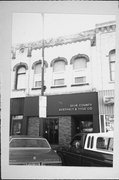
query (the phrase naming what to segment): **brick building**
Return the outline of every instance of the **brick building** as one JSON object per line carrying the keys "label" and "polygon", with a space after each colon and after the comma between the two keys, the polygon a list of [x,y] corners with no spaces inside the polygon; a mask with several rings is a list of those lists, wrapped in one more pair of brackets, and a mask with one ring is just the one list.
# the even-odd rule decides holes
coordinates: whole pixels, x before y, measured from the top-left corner
{"label": "brick building", "polygon": [[41,135],[47,138],[51,144],[68,144],[74,135],[79,132],[102,132],[114,129],[113,128],[114,116],[114,78],[115,70],[114,66],[115,62],[115,38],[116,22],[108,22],[106,23],[95,25],[95,29],[85,31],[71,36],[59,37],[55,39],[46,39],[44,42],[44,52],[45,56],[44,69],[44,82],[45,88],[44,95],[46,98],[46,103],[44,103],[44,113],[46,109],[46,118],[40,118],[40,112],[41,108],[40,104],[41,96],[41,78],[42,56],[42,41],[16,45],[16,46],[12,48],[11,75],[11,85],[10,124],[10,135],[16,134],[37,135],[37,136]]}

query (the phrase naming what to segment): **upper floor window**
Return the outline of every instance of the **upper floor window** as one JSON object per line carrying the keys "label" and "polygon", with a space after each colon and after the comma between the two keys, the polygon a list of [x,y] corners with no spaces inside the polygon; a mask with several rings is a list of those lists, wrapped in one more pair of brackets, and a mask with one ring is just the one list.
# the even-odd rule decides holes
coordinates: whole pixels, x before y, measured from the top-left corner
{"label": "upper floor window", "polygon": [[54,83],[55,86],[60,85],[64,85],[64,79],[56,79],[55,78]]}
{"label": "upper floor window", "polygon": [[[34,69],[33,83],[33,87],[36,88],[41,88],[41,80],[42,66],[42,61],[40,60],[35,62],[34,62],[32,66],[33,71]],[[46,61],[44,61],[44,72],[46,72],[46,67],[47,69],[48,65]]]}
{"label": "upper floor window", "polygon": [[40,62],[38,65],[37,63],[34,67],[34,74],[40,74],[42,69],[41,66]]}
{"label": "upper floor window", "polygon": [[[36,61],[35,61],[32,66],[33,71],[34,69],[34,74],[40,74],[42,71],[42,61],[40,60]],[[48,64],[45,60],[44,63],[44,71],[45,73],[47,66],[48,68]]]}
{"label": "upper floor window", "polygon": [[16,72],[15,77],[15,81],[14,88],[18,90],[19,89],[25,89],[26,87],[26,74],[28,69],[28,65],[25,63],[21,62],[17,64],[16,64],[13,69],[13,71],[15,71]]}
{"label": "upper floor window", "polygon": [[75,77],[75,84],[79,84],[86,83],[86,77],[85,76],[83,77]]}
{"label": "upper floor window", "polygon": [[113,81],[115,80],[115,48],[113,51],[112,49],[109,53],[109,57],[110,69],[110,80]]}
{"label": "upper floor window", "polygon": [[79,54],[74,56],[73,56],[70,62],[70,64],[73,64],[73,69],[75,70],[79,69],[83,69],[87,68],[87,62],[89,61],[89,57],[87,55],[83,54]]}
{"label": "upper floor window", "polygon": [[41,65],[42,67],[41,63],[37,63],[34,67],[34,88],[41,88],[41,75],[40,74],[42,73],[42,69]]}
{"label": "upper floor window", "polygon": [[14,89],[25,89],[26,87],[26,69],[23,65],[22,67],[18,67],[17,71],[16,72],[16,86],[15,84],[16,88]]}
{"label": "upper floor window", "polygon": [[56,72],[65,71],[65,62],[60,60],[60,61],[55,62],[53,68],[53,72]]}
{"label": "upper floor window", "polygon": [[65,65],[69,64],[68,63],[67,60],[63,57],[59,57],[57,58],[52,60],[50,66],[53,67],[53,72],[61,72],[65,71]]}
{"label": "upper floor window", "polygon": [[76,69],[82,69],[87,67],[87,62],[85,58],[78,58],[74,60],[73,67],[74,71]]}

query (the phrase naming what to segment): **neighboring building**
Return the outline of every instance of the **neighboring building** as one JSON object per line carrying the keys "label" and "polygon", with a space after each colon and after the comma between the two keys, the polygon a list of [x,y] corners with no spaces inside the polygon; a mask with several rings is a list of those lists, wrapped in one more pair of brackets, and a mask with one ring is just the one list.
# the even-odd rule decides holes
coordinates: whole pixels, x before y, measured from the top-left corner
{"label": "neighboring building", "polygon": [[10,131],[11,135],[16,134],[38,135],[42,135],[48,139],[51,144],[68,144],[73,135],[79,132],[103,132],[111,129],[114,121],[114,78],[115,70],[114,66],[115,62],[115,36],[116,22],[106,22],[108,23],[98,24],[95,29],[79,33],[74,35],[62,37],[55,39],[49,39],[44,41],[45,62],[44,67],[44,85],[45,90],[44,94],[47,98],[46,118],[39,118],[39,113],[41,109],[40,103],[41,91],[41,78],[42,56],[42,41],[25,44],[16,45],[12,50],[11,75],[11,107]]}

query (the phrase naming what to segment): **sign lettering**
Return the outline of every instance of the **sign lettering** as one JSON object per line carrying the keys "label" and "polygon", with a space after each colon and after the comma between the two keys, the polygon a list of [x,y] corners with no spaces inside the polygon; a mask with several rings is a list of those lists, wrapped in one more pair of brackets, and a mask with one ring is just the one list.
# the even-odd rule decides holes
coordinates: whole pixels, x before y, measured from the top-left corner
{"label": "sign lettering", "polygon": [[69,107],[65,107],[59,108],[60,113],[62,111],[92,111],[93,109],[93,105],[90,103],[86,103],[88,104],[69,104]]}

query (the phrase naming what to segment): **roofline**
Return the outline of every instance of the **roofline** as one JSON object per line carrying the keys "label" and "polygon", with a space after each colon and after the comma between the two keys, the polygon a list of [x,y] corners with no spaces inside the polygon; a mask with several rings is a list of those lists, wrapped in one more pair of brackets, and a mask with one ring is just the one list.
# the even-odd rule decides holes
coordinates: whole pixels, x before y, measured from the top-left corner
{"label": "roofline", "polygon": [[[69,44],[77,42],[84,41],[89,39],[90,41],[95,35],[95,29],[90,29],[92,30],[83,31],[79,33],[70,35],[62,36],[58,36],[60,37],[54,38],[44,39],[44,48],[52,47],[65,44]],[[32,48],[32,50],[35,49],[35,50],[37,49],[41,49],[42,47],[42,40],[38,40],[40,41],[36,41],[25,43],[20,43],[12,46],[12,51],[14,51],[14,48],[16,50],[27,48]]]}
{"label": "roofline", "polygon": [[95,25],[97,27],[95,28],[103,27],[116,24],[116,21],[109,21],[107,22],[99,23]]}
{"label": "roofline", "polygon": [[[101,24],[96,24],[94,29],[86,30],[88,31],[83,31],[79,33],[70,35],[62,36],[58,36],[60,37],[54,38],[44,39],[44,48],[46,48],[62,45],[74,43],[88,40],[93,40],[95,37],[97,32],[97,28],[98,29],[105,27],[115,26],[116,25],[116,21],[107,21],[109,22],[99,23]],[[16,44],[12,46],[12,53],[23,48],[23,49],[27,48],[29,51],[34,50],[41,49],[42,47],[42,39],[38,41],[35,41],[26,43],[22,43]]]}

